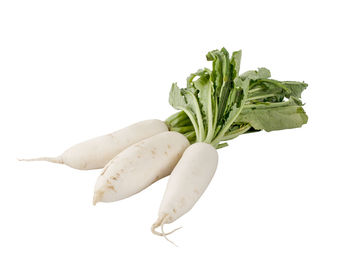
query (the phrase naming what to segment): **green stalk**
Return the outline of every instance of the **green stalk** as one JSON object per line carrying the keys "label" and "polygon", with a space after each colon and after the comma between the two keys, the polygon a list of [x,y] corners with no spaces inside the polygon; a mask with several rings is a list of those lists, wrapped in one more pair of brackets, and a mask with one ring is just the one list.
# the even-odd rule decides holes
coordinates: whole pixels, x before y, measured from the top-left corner
{"label": "green stalk", "polygon": [[184,112],[180,111],[176,113],[175,113],[167,118],[165,121],[170,124],[171,124],[173,120],[178,119],[183,113]]}
{"label": "green stalk", "polygon": [[181,122],[185,120],[188,120],[187,114],[182,111],[181,111],[179,112],[178,112],[168,117],[165,121],[168,125],[176,125]]}
{"label": "green stalk", "polygon": [[257,99],[262,99],[270,97],[277,96],[274,94],[268,94],[264,95],[258,96],[247,98],[247,101],[249,101]]}
{"label": "green stalk", "polygon": [[177,127],[173,127],[169,130],[174,131],[175,131],[183,134],[191,131],[194,131],[194,127],[191,125],[192,126]]}
{"label": "green stalk", "polygon": [[209,129],[208,127],[208,132],[207,136],[205,140],[205,143],[210,143],[215,135],[215,131],[217,123],[217,101],[218,100],[214,99],[215,106],[214,115],[213,113],[214,120],[212,120],[212,125]]}
{"label": "green stalk", "polygon": [[[210,97],[210,103],[208,105],[208,111],[207,118],[208,130],[207,135],[205,141],[207,144],[211,140],[214,133],[215,125],[214,127],[213,117],[213,108],[212,103],[213,105],[212,97]],[[215,116],[214,116],[215,119],[217,117]]]}
{"label": "green stalk", "polygon": [[233,139],[246,132],[251,128],[251,125],[249,124],[247,124],[242,127],[238,129],[227,133],[223,136],[222,141],[225,141]]}
{"label": "green stalk", "polygon": [[260,103],[252,104],[248,104],[244,106],[244,109],[253,108],[266,108],[266,106],[268,106],[272,108],[277,107],[285,106],[288,105],[288,102],[278,102],[274,103],[268,102],[258,102]]}
{"label": "green stalk", "polygon": [[195,112],[197,119],[198,125],[198,129],[196,132],[197,140],[198,142],[202,142],[204,139],[205,133],[202,116],[201,112],[196,96],[191,92],[187,92],[191,97],[193,100],[194,105],[195,103]]}
{"label": "green stalk", "polygon": [[217,146],[217,144],[219,144],[222,139],[222,138],[231,126],[235,121],[243,109],[244,106],[246,102],[247,96],[248,95],[246,91],[244,94],[243,100],[242,98],[241,104],[238,110],[235,115],[236,116],[233,116],[229,122],[225,124],[225,125],[219,132],[217,136],[211,143],[213,146]]}
{"label": "green stalk", "polygon": [[188,110],[184,109],[183,110],[180,106],[179,109],[182,109],[186,114],[189,118],[195,130],[195,134],[198,138],[199,134],[199,128],[196,120],[192,114]]}
{"label": "green stalk", "polygon": [[282,88],[283,89],[288,93],[290,94],[291,92],[289,88],[285,86],[280,82],[276,80],[270,79],[261,79],[260,82],[265,82],[270,83]]}
{"label": "green stalk", "polygon": [[188,139],[190,143],[194,143],[196,140],[196,133],[194,131],[188,132],[183,135]]}
{"label": "green stalk", "polygon": [[[260,91],[264,89],[263,87],[257,87],[252,89],[251,89],[247,92],[250,94]],[[255,86],[250,86],[253,87]]]}
{"label": "green stalk", "polygon": [[217,145],[216,148],[216,149],[220,149],[229,145],[226,143],[221,143]]}

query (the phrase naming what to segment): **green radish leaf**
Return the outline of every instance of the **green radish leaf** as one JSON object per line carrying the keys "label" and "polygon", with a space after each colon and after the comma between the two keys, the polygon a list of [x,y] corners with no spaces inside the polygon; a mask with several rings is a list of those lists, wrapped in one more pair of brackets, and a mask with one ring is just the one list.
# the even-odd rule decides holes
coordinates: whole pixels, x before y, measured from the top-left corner
{"label": "green radish leaf", "polygon": [[271,75],[270,71],[266,68],[258,68],[258,71],[253,70],[249,71],[246,72],[240,75],[240,78],[243,80],[247,79],[247,78],[253,81],[260,79],[266,79],[270,77],[271,77]]}
{"label": "green radish leaf", "polygon": [[303,91],[307,88],[308,84],[304,83],[305,82],[287,81],[283,81],[285,82],[280,82],[291,91],[290,95],[295,97],[297,98],[301,98],[301,95]]}
{"label": "green radish leaf", "polygon": [[284,89],[274,84],[263,82],[259,82],[259,84],[253,87],[249,90],[249,94],[248,101],[269,102],[279,102],[283,101],[283,100],[286,95],[286,93]]}
{"label": "green radish leaf", "polygon": [[237,119],[237,122],[242,123],[248,123],[256,130],[264,130],[268,132],[276,130],[288,129],[300,127],[308,121],[308,117],[306,114],[299,101],[293,98],[288,101],[274,104],[268,103],[259,104],[255,105],[250,105],[251,107],[243,109]]}
{"label": "green radish leaf", "polygon": [[176,109],[184,111],[191,121],[195,130],[196,136],[198,141],[203,141],[205,136],[204,126],[201,112],[195,90],[193,87],[182,89],[179,88],[175,82],[172,86],[169,97],[169,103]]}
{"label": "green radish leaf", "polygon": [[242,53],[240,49],[239,51],[237,51],[233,52],[231,59],[232,71],[232,77],[231,75],[232,80],[231,87],[225,104],[224,117],[227,117],[227,115],[230,111],[236,99],[237,95],[237,85],[239,74],[241,59]]}
{"label": "green radish leaf", "polygon": [[306,88],[308,84],[301,82],[293,82],[289,81],[285,82],[280,82],[275,80],[269,79],[261,79],[254,83],[249,92],[249,100],[253,100],[263,102],[279,102],[283,101],[284,97],[290,98],[291,97],[300,98],[302,93]]}
{"label": "green radish leaf", "polygon": [[206,55],[208,61],[213,61],[212,66],[211,79],[213,83],[214,91],[214,92],[217,97],[220,95],[220,91],[223,83],[223,66],[222,62],[224,59],[222,53],[221,54],[219,50],[214,50],[210,52],[208,52],[207,57]]}
{"label": "green radish leaf", "polygon": [[220,123],[223,118],[226,107],[227,101],[230,94],[230,92],[233,86],[233,70],[232,72],[233,67],[230,61],[229,54],[225,48],[222,48],[221,52],[223,60],[222,65],[223,63],[223,82],[221,90],[220,88],[220,93],[218,103],[218,108],[217,121]]}
{"label": "green radish leaf", "polygon": [[234,79],[239,76],[240,67],[242,52],[240,49],[239,51],[237,51],[233,52],[231,59],[231,63],[233,67],[233,73],[232,78]]}
{"label": "green radish leaf", "polygon": [[213,116],[214,118],[213,110],[215,110],[215,104],[213,94],[214,89],[210,80],[210,76],[208,72],[201,72],[199,78],[195,81],[192,84],[194,89],[198,90],[198,97],[201,109],[204,122],[205,128],[206,137],[211,136],[213,133],[214,126],[213,123]]}
{"label": "green radish leaf", "polygon": [[307,88],[307,84],[303,82],[285,81],[279,81],[270,78],[271,74],[269,70],[265,68],[248,71],[239,75],[242,51],[234,51],[230,58],[227,49],[223,48],[219,50],[208,51],[207,60],[212,62],[212,71],[206,68],[198,70],[187,78],[187,88],[179,89],[175,83],[170,93],[169,102],[173,107],[182,111],[170,117],[166,121],[170,128],[182,133],[192,142],[197,141],[210,143],[218,149],[227,145],[224,141],[233,139],[242,134],[254,132],[262,130],[269,131],[300,127],[307,122],[308,118],[302,106],[301,97],[302,92]]}
{"label": "green radish leaf", "polygon": [[237,94],[235,98],[235,103],[232,107],[228,116],[225,123],[224,128],[226,128],[227,131],[229,128],[236,119],[239,114],[243,108],[245,104],[245,102],[247,98],[249,87],[250,80],[248,79],[247,79],[243,81],[239,78],[235,80],[235,85],[237,89]]}
{"label": "green radish leaf", "polygon": [[178,87],[176,83],[173,83],[170,91],[169,98],[169,104],[175,108],[175,109],[184,111],[191,121],[195,130],[197,136],[199,133],[199,129],[194,109],[195,109],[188,101],[183,90]]}
{"label": "green radish leaf", "polygon": [[243,109],[245,105],[247,99],[249,87],[250,80],[246,78],[243,82],[240,78],[236,78],[238,79],[235,79],[235,86],[237,89],[237,95],[235,98],[235,103],[232,107],[227,117],[223,123],[222,126],[217,134],[217,135],[213,141],[213,144],[216,145],[221,141],[223,137],[236,121],[239,115]]}
{"label": "green radish leaf", "polygon": [[211,74],[211,71],[207,68],[203,68],[205,69],[200,69],[196,72],[191,74],[187,79],[187,88],[192,87],[193,87],[193,82],[194,84],[193,80],[198,77],[203,77],[204,75],[204,77],[209,79]]}

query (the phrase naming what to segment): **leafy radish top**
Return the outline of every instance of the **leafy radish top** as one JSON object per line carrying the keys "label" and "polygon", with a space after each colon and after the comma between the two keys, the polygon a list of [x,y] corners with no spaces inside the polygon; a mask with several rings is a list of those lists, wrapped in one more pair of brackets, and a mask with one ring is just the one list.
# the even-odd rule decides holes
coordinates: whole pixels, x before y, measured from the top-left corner
{"label": "leafy radish top", "polygon": [[307,86],[305,82],[285,81],[278,81],[270,78],[270,71],[265,67],[239,74],[241,57],[241,51],[233,52],[231,58],[226,48],[219,50],[213,50],[207,54],[207,60],[212,62],[212,70],[205,68],[199,70],[188,77],[186,88],[179,88],[175,82],[170,90],[169,102],[174,108],[181,111],[169,117],[166,122],[171,130],[179,132],[185,135],[191,143],[200,142],[210,143],[217,149],[228,145],[224,142],[247,132],[263,130],[268,131],[279,130],[300,127],[307,122],[308,118],[302,106],[301,93]]}

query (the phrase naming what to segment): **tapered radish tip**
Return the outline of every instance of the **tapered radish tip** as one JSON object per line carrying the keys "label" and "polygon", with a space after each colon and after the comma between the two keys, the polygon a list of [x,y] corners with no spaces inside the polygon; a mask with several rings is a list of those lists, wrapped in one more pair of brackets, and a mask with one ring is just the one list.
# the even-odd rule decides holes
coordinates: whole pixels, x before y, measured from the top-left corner
{"label": "tapered radish tip", "polygon": [[101,201],[103,194],[103,192],[102,192],[98,190],[99,191],[95,191],[94,194],[93,201],[93,205],[95,205],[99,202]]}

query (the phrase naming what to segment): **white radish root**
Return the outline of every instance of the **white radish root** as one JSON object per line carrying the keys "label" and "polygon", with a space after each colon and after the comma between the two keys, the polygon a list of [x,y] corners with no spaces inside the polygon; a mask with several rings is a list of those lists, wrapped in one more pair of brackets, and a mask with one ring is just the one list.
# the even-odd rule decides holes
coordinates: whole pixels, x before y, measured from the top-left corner
{"label": "white radish root", "polygon": [[158,180],[169,175],[181,157],[186,148],[189,146],[189,142],[185,136],[176,132],[164,132],[137,143],[129,147],[116,156],[107,164],[98,178],[96,183],[93,203],[102,202],[109,202],[121,200],[139,192]]}
{"label": "white radish root", "polygon": [[[152,233],[165,237],[168,241],[172,242],[166,237],[169,233],[173,233],[176,229],[168,233],[164,233],[163,226],[164,224],[168,224],[173,222],[189,211],[195,204],[204,192],[212,179],[216,171],[218,160],[218,154],[216,150],[212,145],[205,143],[195,143],[187,148],[180,160],[170,175],[166,189],[159,209],[158,218],[151,228]],[[159,226],[163,230],[160,232],[156,231]]]}
{"label": "white radish root", "polygon": [[142,140],[163,132],[169,131],[167,125],[163,122],[159,120],[148,120],[136,123],[125,128],[109,134],[91,139],[73,146],[65,151],[63,154],[57,157],[44,157],[29,159],[18,159],[24,161],[48,161],[54,163],[64,164],[76,169],[84,170],[97,169],[103,168],[111,159],[126,148]]}

